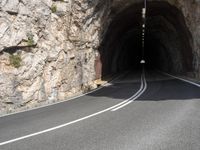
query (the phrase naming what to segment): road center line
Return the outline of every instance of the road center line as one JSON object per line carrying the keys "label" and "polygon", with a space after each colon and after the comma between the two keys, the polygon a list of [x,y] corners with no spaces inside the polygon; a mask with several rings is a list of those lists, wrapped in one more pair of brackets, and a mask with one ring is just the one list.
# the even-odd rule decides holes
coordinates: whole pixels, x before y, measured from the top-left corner
{"label": "road center line", "polygon": [[6,141],[0,143],[0,146],[6,145],[12,143],[25,139],[39,135],[49,132],[62,128],[75,123],[85,120],[98,115],[108,111],[126,102],[128,100],[126,100],[113,106],[98,112],[84,117],[70,122],[54,127],[41,131],[30,134],[23,136],[21,136],[21,137]]}
{"label": "road center line", "polygon": [[132,96],[128,99],[126,103],[122,104],[122,105],[117,107],[110,111],[115,111],[129,104],[133,98],[137,96],[143,89],[143,84],[144,86],[143,80],[143,76],[141,76],[141,85],[139,90]]}
{"label": "road center line", "polygon": [[[134,95],[127,99],[115,105],[101,111],[95,113],[73,121],[60,125],[50,128],[48,128],[48,129],[37,132],[23,136],[17,138],[2,142],[0,142],[0,146],[6,145],[12,143],[22,140],[30,138],[36,136],[46,133],[62,128],[73,124],[79,122],[93,117],[101,114],[111,110],[124,104],[128,102],[131,103],[129,102],[133,102],[129,100],[131,99],[136,95],[136,97],[140,96],[142,93],[137,94],[139,95],[134,94]],[[141,83],[142,85],[143,87],[143,82]],[[143,81],[143,80],[144,79],[140,80]],[[143,78],[142,76],[141,78]],[[143,90],[144,92],[144,89]]]}
{"label": "road center line", "polygon": [[143,70],[143,73],[141,77],[141,86],[137,93],[130,98],[129,98],[128,102],[127,102],[124,104],[120,105],[120,106],[113,109],[110,111],[116,111],[128,105],[138,98],[146,91],[147,87],[147,83],[145,78],[145,74]]}

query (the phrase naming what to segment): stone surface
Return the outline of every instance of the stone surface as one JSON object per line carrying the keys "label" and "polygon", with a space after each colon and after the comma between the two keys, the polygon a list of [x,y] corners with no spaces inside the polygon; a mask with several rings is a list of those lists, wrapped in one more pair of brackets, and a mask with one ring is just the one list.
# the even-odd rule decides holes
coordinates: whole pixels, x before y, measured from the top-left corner
{"label": "stone surface", "polygon": [[4,3],[3,8],[3,10],[9,13],[13,14],[17,14],[18,12],[18,10],[19,0],[7,0],[6,2],[2,2],[3,5]]}

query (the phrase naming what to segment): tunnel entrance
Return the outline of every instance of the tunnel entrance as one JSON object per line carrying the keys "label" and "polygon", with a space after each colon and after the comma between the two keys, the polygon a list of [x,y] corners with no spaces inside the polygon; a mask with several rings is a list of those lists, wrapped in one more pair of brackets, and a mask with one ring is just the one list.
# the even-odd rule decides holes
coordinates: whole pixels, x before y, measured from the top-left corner
{"label": "tunnel entrance", "polygon": [[[167,72],[180,73],[185,73],[193,70],[192,65],[193,60],[191,43],[192,45],[192,37],[186,25],[182,12],[177,8],[173,6],[166,2],[147,2],[147,15],[146,30],[144,55],[146,62],[146,68],[151,69],[156,68]],[[110,24],[102,42],[99,48],[100,56],[101,54],[102,72],[102,77],[109,74],[123,71],[128,69],[135,70],[140,69],[140,61],[142,57],[142,22],[141,11],[144,3],[139,3],[131,6],[116,14]]]}

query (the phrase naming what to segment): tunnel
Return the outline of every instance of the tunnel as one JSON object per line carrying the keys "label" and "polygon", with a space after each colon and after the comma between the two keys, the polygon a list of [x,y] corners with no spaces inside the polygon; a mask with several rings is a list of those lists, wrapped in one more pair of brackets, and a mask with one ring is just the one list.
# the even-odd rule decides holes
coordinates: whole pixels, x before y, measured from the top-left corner
{"label": "tunnel", "polygon": [[[147,8],[146,31],[145,35],[144,58],[146,62],[145,66],[147,69],[158,69],[167,72],[179,74],[182,73],[186,73],[193,70],[193,65],[192,42],[193,40],[190,32],[187,26],[186,27],[185,19],[181,11],[176,7],[172,5],[167,2],[156,1],[154,2],[147,2]],[[101,54],[102,72],[102,76],[127,70],[137,70],[141,68],[140,61],[142,58],[142,15],[141,11],[143,7],[143,3],[134,4],[114,15],[112,20],[108,28],[105,33],[104,37],[99,48],[100,56]]]}

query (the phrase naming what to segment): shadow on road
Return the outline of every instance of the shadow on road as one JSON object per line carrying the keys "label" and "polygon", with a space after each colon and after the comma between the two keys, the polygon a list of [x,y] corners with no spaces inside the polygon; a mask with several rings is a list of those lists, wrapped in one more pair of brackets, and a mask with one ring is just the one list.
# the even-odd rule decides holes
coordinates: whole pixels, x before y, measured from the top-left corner
{"label": "shadow on road", "polygon": [[114,83],[95,92],[88,94],[87,95],[87,96],[98,97],[105,97],[115,99],[120,99],[122,100],[127,99],[133,95],[135,93],[136,93],[140,86],[140,83],[138,82],[136,83]]}
{"label": "shadow on road", "polygon": [[174,79],[167,79],[169,80],[157,81],[149,81],[147,90],[142,96],[137,99],[137,101],[154,101],[173,100],[200,100],[200,88],[191,84],[178,80]]}
{"label": "shadow on road", "polygon": [[[147,88],[145,92],[136,100],[134,101],[155,101],[176,100],[200,100],[200,88],[191,84],[175,79],[165,75],[159,73],[155,71],[146,71]],[[140,80],[140,76],[141,76],[140,72],[131,72],[126,75],[110,85],[90,94],[87,94],[87,96],[98,97],[102,97],[122,100],[127,99],[134,95],[140,88],[141,85]]]}

